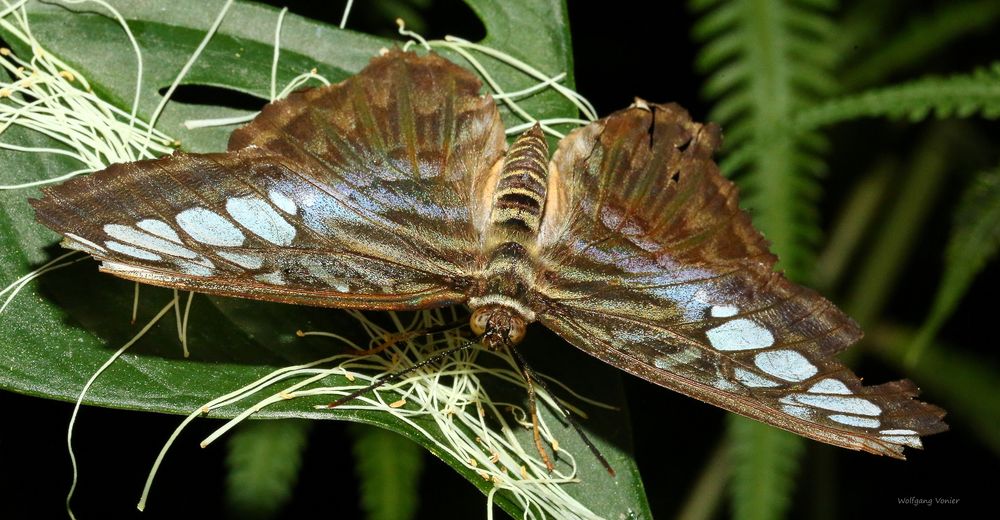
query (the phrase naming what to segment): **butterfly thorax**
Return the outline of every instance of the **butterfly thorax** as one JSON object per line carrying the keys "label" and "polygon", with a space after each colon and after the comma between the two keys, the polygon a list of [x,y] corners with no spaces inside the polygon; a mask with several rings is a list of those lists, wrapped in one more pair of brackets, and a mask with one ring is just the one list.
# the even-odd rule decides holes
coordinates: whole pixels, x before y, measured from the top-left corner
{"label": "butterfly thorax", "polygon": [[507,152],[493,194],[490,218],[484,242],[488,260],[483,273],[483,293],[469,299],[469,305],[474,311],[471,322],[474,331],[482,335],[489,348],[518,343],[523,336],[526,325],[535,320],[535,314],[527,303],[534,274],[532,256],[540,225],[546,197],[548,146],[540,127],[536,125],[516,139]]}

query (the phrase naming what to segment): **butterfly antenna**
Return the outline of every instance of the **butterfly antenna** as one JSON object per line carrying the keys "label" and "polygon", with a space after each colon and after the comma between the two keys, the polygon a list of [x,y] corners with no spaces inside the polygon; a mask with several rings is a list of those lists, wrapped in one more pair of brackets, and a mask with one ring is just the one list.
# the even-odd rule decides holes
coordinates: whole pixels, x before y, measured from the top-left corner
{"label": "butterfly antenna", "polygon": [[477,339],[472,339],[458,346],[444,350],[425,359],[411,366],[388,375],[374,382],[366,387],[359,389],[344,396],[328,404],[326,408],[334,408],[350,401],[360,396],[373,391],[386,384],[397,380],[406,375],[427,365],[435,362],[472,347],[476,344]]}
{"label": "butterfly antenna", "polygon": [[550,395],[567,423],[573,427],[585,444],[613,478],[617,474],[607,460],[587,435],[568,409],[556,398],[554,393],[550,390],[544,380],[537,376],[521,353],[514,346],[510,346],[513,357],[527,384],[529,401],[529,405],[531,409],[536,447],[542,455],[542,457],[550,471],[553,469],[547,455],[543,448],[538,430],[538,426],[533,383],[537,383],[544,391]]}

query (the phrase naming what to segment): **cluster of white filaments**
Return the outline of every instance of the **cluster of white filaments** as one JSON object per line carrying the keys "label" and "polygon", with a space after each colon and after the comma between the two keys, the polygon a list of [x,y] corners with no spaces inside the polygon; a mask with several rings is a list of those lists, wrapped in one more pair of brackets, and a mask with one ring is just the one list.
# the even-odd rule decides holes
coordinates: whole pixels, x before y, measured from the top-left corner
{"label": "cluster of white filaments", "polygon": [[[526,510],[557,518],[597,518],[560,485],[575,481],[576,461],[572,454],[558,448],[558,443],[541,415],[541,435],[568,465],[568,470],[550,474],[528,444],[522,445],[523,434],[532,425],[521,405],[491,401],[484,386],[487,382],[524,387],[524,383],[515,363],[506,353],[472,349],[418,370],[397,382],[338,406],[338,410],[380,411],[391,414],[451,458],[460,461],[493,486],[488,496],[491,502],[495,493],[505,490]],[[301,365],[281,368],[231,393],[210,401],[186,418],[162,450],[157,466],[181,430],[195,418],[219,410],[242,408],[241,412],[202,441],[204,448],[240,422],[270,405],[292,399],[322,396],[321,402],[330,402],[422,361],[442,350],[468,341],[455,330],[430,337],[410,337],[405,333],[453,321],[457,316],[454,309],[437,309],[413,314],[410,322],[404,323],[398,313],[388,313],[392,325],[388,327],[374,322],[361,312],[347,311],[373,340],[367,345],[359,345],[345,337],[331,332],[298,332],[299,336],[321,336],[348,348],[348,352]],[[378,355],[358,355],[391,339],[399,339]],[[550,380],[570,396],[598,405],[576,394],[556,381]],[[139,507],[144,505],[155,471],[154,467]],[[548,407],[556,407],[550,395],[540,394]],[[491,356],[494,362],[481,364],[480,356]],[[423,427],[429,417],[436,428]],[[326,410],[326,404],[316,404],[315,409]]]}
{"label": "cluster of white filaments", "polygon": [[[525,518],[598,518],[561,486],[577,479],[574,455],[560,448],[543,416],[539,416],[541,435],[565,464],[549,474],[529,441],[530,419],[519,405],[491,401],[483,386],[486,380],[523,387],[523,379],[507,352],[487,352],[477,349],[465,351],[339,407],[345,410],[372,410],[389,414],[444,453],[492,483],[487,511],[491,518],[494,494],[503,490],[524,509]],[[135,52],[137,64],[136,96],[128,113],[94,95],[84,76],[44,50],[31,33],[22,1],[7,5],[0,15],[0,27],[32,53],[25,60],[6,49],[0,49],[0,64],[12,77],[0,83],[0,134],[16,125],[45,135],[58,143],[58,147],[34,148],[0,142],[0,148],[73,157],[80,167],[51,178],[6,179],[0,189],[21,189],[52,183],[106,168],[109,164],[158,157],[172,152],[180,143],[153,127],[168,99],[219,26],[232,2],[226,3],[203,40],[147,122],[136,117],[142,76],[142,53],[124,18],[105,3],[99,2],[120,23]],[[434,352],[466,341],[456,333],[404,339],[375,355],[358,355],[364,348],[330,332],[306,332],[302,334],[328,337],[333,351],[348,352],[301,365],[279,368],[262,378],[203,405],[184,420],[165,445],[150,474],[139,506],[143,508],[157,467],[183,427],[204,414],[234,417],[201,443],[207,445],[246,418],[279,401],[319,395],[335,399],[431,356]],[[516,101],[550,88],[571,100],[590,121],[596,118],[594,108],[574,91],[560,84],[566,73],[549,76],[502,52],[452,37],[440,42],[429,42],[400,26],[401,32],[429,47],[446,47],[462,55],[485,78],[495,97],[525,122],[506,131],[517,134],[537,120]],[[137,334],[117,350],[84,384],[71,420],[68,439],[74,474],[70,497],[76,484],[76,465],[72,450],[72,433],[79,408],[88,390],[117,358],[172,312],[185,357],[192,297],[175,294]],[[406,331],[454,319],[452,309],[418,312],[408,324],[396,313],[387,313],[395,328],[385,329],[358,312],[350,313],[377,345]],[[155,221],[109,223],[108,233],[119,241],[103,245],[120,251],[151,234],[165,239],[158,246],[177,246]],[[538,81],[537,85],[506,93],[474,54],[486,55]],[[0,315],[20,290],[45,273],[87,258],[73,251],[17,279],[1,292]],[[279,91],[275,82],[279,51],[281,21],[286,11],[282,10],[277,21],[270,99],[279,99],[307,83],[330,84],[314,70],[300,74]],[[251,120],[256,113],[236,118],[186,121],[188,128],[239,124]],[[545,131],[560,136],[550,125],[587,123],[580,118],[541,119]],[[565,394],[590,403],[555,380],[549,380]],[[541,391],[537,397],[551,409],[556,409],[552,397]],[[315,396],[303,412],[315,418]],[[482,356],[494,359],[490,368],[476,361]],[[204,223],[192,212],[191,229]],[[234,219],[246,213],[233,207]],[[427,422],[417,418],[431,418],[434,428],[426,427]],[[137,284],[135,294],[136,307],[141,302]],[[563,405],[579,413],[569,402]]]}
{"label": "cluster of white filaments", "polygon": [[[442,40],[427,40],[417,33],[406,29],[403,20],[397,19],[400,34],[411,39],[404,45],[404,51],[418,44],[427,50],[438,49],[446,49],[462,56],[473,69],[483,78],[490,90],[493,98],[524,122],[506,127],[506,135],[518,135],[538,123],[545,133],[561,138],[565,135],[554,129],[552,125],[585,125],[597,119],[597,111],[588,100],[577,92],[561,83],[567,77],[565,72],[552,76],[547,75],[526,63],[501,51],[454,36],[447,36]],[[564,97],[574,105],[585,118],[553,118],[537,119],[517,101],[547,89],[551,89]],[[477,54],[491,58],[537,81],[537,83],[516,91],[506,91],[477,56]]]}
{"label": "cluster of white filaments", "polygon": [[77,175],[98,171],[113,163],[132,161],[172,153],[174,140],[135,117],[139,98],[134,100],[131,112],[126,112],[96,96],[84,76],[56,57],[43,50],[28,29],[26,14],[22,9],[24,2],[19,2],[0,11],[0,28],[32,49],[31,59],[24,60],[7,48],[0,48],[0,64],[10,77],[0,81],[0,135],[16,126],[40,133],[58,143],[60,147],[28,147],[0,141],[0,148],[12,150],[69,157],[78,161],[78,168],[53,178],[0,185],[0,189],[17,189],[59,182]]}

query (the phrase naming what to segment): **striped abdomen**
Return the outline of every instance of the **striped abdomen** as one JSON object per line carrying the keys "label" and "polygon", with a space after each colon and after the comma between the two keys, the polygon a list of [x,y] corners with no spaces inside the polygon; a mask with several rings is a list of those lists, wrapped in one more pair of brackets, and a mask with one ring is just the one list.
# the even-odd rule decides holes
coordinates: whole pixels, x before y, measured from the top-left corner
{"label": "striped abdomen", "polygon": [[496,229],[506,229],[510,231],[526,233],[532,236],[537,234],[546,196],[548,146],[540,127],[536,125],[517,138],[506,154],[503,167],[498,180],[494,194],[491,224]]}

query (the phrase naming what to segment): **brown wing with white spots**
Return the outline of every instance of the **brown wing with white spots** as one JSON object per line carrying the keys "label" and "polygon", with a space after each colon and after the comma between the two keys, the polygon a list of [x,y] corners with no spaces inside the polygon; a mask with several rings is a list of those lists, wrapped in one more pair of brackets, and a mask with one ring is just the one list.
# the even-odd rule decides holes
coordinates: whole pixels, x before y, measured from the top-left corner
{"label": "brown wing with white spots", "polygon": [[912,399],[918,391],[908,380],[866,387],[834,355],[862,337],[857,325],[825,299],[772,271],[776,259],[738,205],[735,186],[721,176],[711,157],[720,140],[716,126],[694,123],[680,106],[641,103],[577,130],[564,139],[553,159],[549,194],[540,237],[541,263],[535,306],[540,321],[586,352],[645,379],[732,411],[826,443],[902,458],[903,446],[920,447],[920,436],[946,430],[941,409]]}
{"label": "brown wing with white spots", "polygon": [[488,210],[480,199],[492,167],[501,160],[505,143],[502,124],[493,99],[479,94],[481,84],[471,73],[433,54],[425,56],[395,50],[376,58],[359,74],[337,85],[300,92],[267,106],[253,122],[233,134],[228,154],[178,154],[157,160],[118,165],[43,191],[46,197],[32,202],[39,220],[66,237],[65,245],[84,250],[104,262],[103,269],[121,277],[148,283],[217,294],[324,306],[405,309],[462,302],[480,259],[480,234]]}

